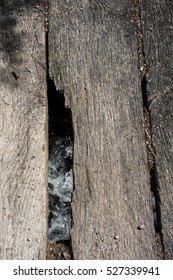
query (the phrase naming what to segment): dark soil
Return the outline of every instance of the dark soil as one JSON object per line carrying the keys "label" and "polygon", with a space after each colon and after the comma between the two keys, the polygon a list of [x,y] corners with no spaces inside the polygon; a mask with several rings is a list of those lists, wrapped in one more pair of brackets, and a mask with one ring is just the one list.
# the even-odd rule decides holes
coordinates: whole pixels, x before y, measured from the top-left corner
{"label": "dark soil", "polygon": [[68,242],[56,242],[49,240],[48,239],[47,248],[47,255],[46,259],[49,260],[70,260],[72,259],[72,255],[70,251]]}

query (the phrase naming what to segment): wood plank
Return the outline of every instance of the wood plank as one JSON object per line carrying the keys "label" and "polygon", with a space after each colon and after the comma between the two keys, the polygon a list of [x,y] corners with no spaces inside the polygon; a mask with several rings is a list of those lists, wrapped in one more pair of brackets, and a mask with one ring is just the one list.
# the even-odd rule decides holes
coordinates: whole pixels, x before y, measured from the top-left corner
{"label": "wood plank", "polygon": [[45,8],[44,1],[37,1],[37,8],[34,1],[1,1],[0,6],[0,90],[0,187],[0,259],[46,259],[47,221],[47,134],[46,130],[47,116],[46,78],[45,63],[45,37],[44,16],[43,12]]}
{"label": "wood plank", "polygon": [[[72,109],[74,136],[74,181],[75,187],[72,204],[73,226],[71,234],[74,259],[156,259],[155,246],[155,236],[150,189],[143,121],[142,97],[138,70],[137,45],[134,27],[131,21],[134,8],[132,2],[127,0],[106,2],[101,0],[64,1],[56,0],[50,1],[49,17],[49,73],[56,85],[57,90],[64,91],[66,106]],[[143,230],[138,229],[144,224]]]}
{"label": "wood plank", "polygon": [[173,16],[173,2],[164,0],[162,1],[140,1],[141,3],[142,18],[144,34],[144,45],[146,60],[149,70],[147,77],[147,93],[151,118],[153,137],[153,141],[155,148],[155,158],[157,178],[160,200],[160,207],[161,223],[163,243],[166,259],[173,259],[173,215],[172,217],[173,209],[173,175],[172,171],[173,165],[173,62],[172,58],[173,52],[173,24],[172,20]]}

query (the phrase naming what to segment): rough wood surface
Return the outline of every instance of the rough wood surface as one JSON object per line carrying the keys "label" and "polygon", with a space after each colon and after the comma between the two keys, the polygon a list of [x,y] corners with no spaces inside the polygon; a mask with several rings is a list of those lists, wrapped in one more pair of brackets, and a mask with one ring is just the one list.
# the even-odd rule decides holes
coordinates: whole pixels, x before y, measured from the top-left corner
{"label": "rough wood surface", "polygon": [[44,15],[43,13],[45,6],[43,1],[37,1],[37,7],[34,1],[11,1],[0,1],[0,225],[0,259],[44,259],[46,255],[47,216],[46,211],[47,189],[47,138],[45,125],[47,116],[46,85],[45,56],[45,40]]}
{"label": "rough wood surface", "polygon": [[70,107],[72,111],[74,134],[74,179],[75,187],[72,206],[73,221],[72,238],[72,246],[75,259],[156,259],[153,215],[151,207],[150,186],[148,172],[145,139],[144,134],[142,100],[138,71],[136,34],[131,20],[133,15],[133,6],[131,1],[125,0],[118,1],[86,0],[69,1],[51,0],[50,4],[49,17],[49,73],[56,85],[57,89],[64,91],[66,106]]}
{"label": "rough wood surface", "polygon": [[153,134],[153,141],[155,148],[156,173],[160,199],[161,223],[163,239],[163,243],[166,259],[173,259],[173,178],[173,174],[172,170],[173,166],[173,62],[172,58],[173,54],[173,2],[164,0],[165,1],[140,1],[141,7],[144,37],[144,46],[146,61],[148,65],[147,84],[147,93],[150,106],[152,130]]}

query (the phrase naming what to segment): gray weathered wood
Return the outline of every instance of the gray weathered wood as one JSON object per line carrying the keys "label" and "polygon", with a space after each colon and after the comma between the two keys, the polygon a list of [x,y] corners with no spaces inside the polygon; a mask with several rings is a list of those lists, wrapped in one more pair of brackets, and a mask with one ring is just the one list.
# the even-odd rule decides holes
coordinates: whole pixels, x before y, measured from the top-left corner
{"label": "gray weathered wood", "polygon": [[157,176],[160,198],[161,222],[163,239],[163,243],[166,259],[173,259],[173,177],[173,109],[173,29],[173,2],[164,0],[162,1],[141,1],[141,6],[144,35],[144,48],[149,71],[147,75],[147,93],[150,106],[152,130],[153,134],[153,140],[155,148],[155,156]]}
{"label": "gray weathered wood", "polygon": [[[151,207],[150,186],[148,173],[145,138],[144,134],[142,100],[138,71],[137,45],[134,27],[131,21],[133,10],[133,5],[131,1],[125,0],[118,1],[86,0],[69,1],[51,0],[50,4],[49,19],[50,23],[49,30],[49,66],[50,74],[56,85],[57,89],[64,91],[66,106],[70,107],[72,111],[74,134],[74,179],[75,187],[72,206],[73,221],[72,238],[72,246],[75,259],[156,259],[153,215]],[[140,225],[144,225],[141,230],[137,229]]]}
{"label": "gray weathered wood", "polygon": [[43,12],[45,8],[43,1],[36,1],[38,6],[35,8],[35,1],[1,1],[0,4],[0,259],[46,259],[47,215],[46,211],[47,203],[47,137],[46,132],[47,112],[46,89],[45,52],[45,39],[44,16]]}

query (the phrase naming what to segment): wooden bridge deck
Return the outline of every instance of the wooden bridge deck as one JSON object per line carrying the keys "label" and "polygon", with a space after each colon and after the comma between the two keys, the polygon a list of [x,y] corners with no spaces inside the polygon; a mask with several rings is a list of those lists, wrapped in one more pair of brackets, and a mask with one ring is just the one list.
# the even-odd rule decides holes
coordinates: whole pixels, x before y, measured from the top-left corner
{"label": "wooden bridge deck", "polygon": [[48,107],[47,102],[47,77],[51,78],[57,89],[64,93],[66,107],[71,108],[74,134],[74,157],[73,161],[74,187],[72,206],[73,227],[71,233],[71,243],[74,259],[173,259],[173,177],[172,173],[173,161],[173,7],[172,1],[122,0],[117,1],[91,0],[62,1],[58,0],[47,1],[39,0],[36,5],[33,0],[17,1],[11,0],[0,5],[0,137],[0,259],[46,259],[47,227],[47,163],[48,159],[47,128]]}

